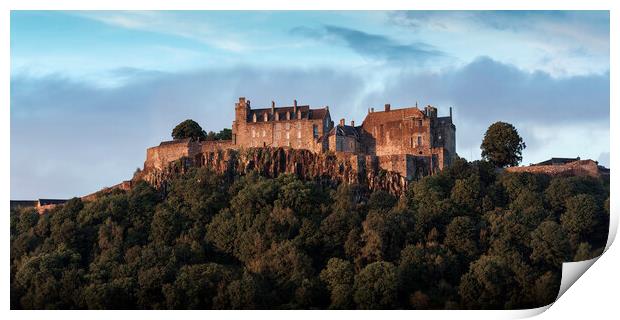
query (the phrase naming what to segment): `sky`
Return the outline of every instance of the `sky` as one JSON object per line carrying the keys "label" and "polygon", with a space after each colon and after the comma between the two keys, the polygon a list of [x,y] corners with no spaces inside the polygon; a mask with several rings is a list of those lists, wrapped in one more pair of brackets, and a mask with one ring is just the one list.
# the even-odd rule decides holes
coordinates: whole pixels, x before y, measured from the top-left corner
{"label": "sky", "polygon": [[12,11],[10,36],[11,68],[11,155],[11,199],[66,198],[88,194],[130,178],[145,159],[147,148],[169,139],[173,126],[186,119],[193,119],[209,132],[231,127],[236,99],[244,95],[256,107],[291,104],[294,99],[314,107],[329,106],[332,118],[361,123],[371,106],[380,110],[387,102],[394,108],[433,105],[443,117],[452,106],[459,155],[470,160],[480,159],[480,145],[486,128],[495,121],[512,122],[526,143],[522,164],[536,163],[552,157],[577,157],[593,159],[609,167],[610,131],[609,11],[43,11]]}

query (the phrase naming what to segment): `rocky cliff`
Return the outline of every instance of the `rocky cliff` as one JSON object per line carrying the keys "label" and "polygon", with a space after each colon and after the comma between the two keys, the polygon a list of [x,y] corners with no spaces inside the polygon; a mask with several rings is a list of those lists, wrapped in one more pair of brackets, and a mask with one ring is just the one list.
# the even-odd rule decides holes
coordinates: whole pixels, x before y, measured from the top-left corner
{"label": "rocky cliff", "polygon": [[184,173],[193,167],[206,167],[227,177],[231,177],[237,174],[245,174],[251,171],[255,171],[264,176],[273,178],[283,173],[292,173],[304,180],[316,181],[320,183],[333,185],[341,183],[365,185],[370,190],[382,189],[396,195],[402,194],[406,188],[408,183],[407,179],[396,172],[387,171],[379,168],[377,157],[347,154],[315,153],[308,150],[284,148],[267,148],[231,149],[212,150],[198,153],[193,156],[182,157],[169,163],[161,168],[148,167],[134,177],[133,181],[144,180],[161,190],[166,190],[170,180]]}

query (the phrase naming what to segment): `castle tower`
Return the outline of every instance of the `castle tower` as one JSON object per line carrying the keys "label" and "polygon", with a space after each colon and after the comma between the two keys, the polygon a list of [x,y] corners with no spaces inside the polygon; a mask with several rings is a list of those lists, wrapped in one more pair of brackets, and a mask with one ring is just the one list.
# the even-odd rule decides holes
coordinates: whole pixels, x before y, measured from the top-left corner
{"label": "castle tower", "polygon": [[239,97],[239,101],[235,105],[235,119],[232,125],[232,139],[233,145],[239,144],[237,138],[240,135],[244,135],[246,130],[246,122],[248,115],[250,111],[250,101],[245,99],[245,97]]}

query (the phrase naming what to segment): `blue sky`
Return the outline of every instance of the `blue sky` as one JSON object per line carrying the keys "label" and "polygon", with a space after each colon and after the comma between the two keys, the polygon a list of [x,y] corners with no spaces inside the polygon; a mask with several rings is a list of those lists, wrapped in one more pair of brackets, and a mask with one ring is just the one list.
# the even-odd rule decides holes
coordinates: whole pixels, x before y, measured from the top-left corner
{"label": "blue sky", "polygon": [[170,138],[170,131],[178,122],[191,117],[209,131],[231,126],[235,99],[244,95],[256,106],[268,106],[273,99],[278,104],[290,104],[293,99],[318,107],[329,104],[333,119],[363,121],[368,108],[390,103],[394,107],[433,104],[445,115],[452,106],[457,128],[457,152],[466,159],[479,159],[482,134],[491,123],[500,120],[514,123],[526,142],[523,164],[537,162],[553,156],[591,158],[609,166],[609,13],[603,11],[174,11],[15,11],[11,12],[11,198],[68,197],[86,194],[128,178],[144,161],[146,148]]}

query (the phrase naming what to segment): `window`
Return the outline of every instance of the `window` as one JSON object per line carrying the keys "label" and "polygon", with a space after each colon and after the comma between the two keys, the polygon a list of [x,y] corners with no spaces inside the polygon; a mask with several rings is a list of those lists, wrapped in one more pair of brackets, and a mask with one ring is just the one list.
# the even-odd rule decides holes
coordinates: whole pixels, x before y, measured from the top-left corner
{"label": "window", "polygon": [[[286,139],[289,140],[290,138],[290,134],[287,130],[286,135]],[[290,147],[290,144],[289,145]]]}
{"label": "window", "polygon": [[300,139],[301,139],[301,131],[298,130],[297,133],[297,138]]}
{"label": "window", "polygon": [[422,127],[423,123],[421,119],[418,119],[417,122],[418,126],[421,127]]}
{"label": "window", "polygon": [[263,128],[262,133],[262,137],[265,137],[266,136],[266,132]]}
{"label": "window", "polygon": [[417,138],[417,145],[419,148],[422,144],[422,138],[423,137],[419,136]]}
{"label": "window", "polygon": [[268,120],[268,114],[266,113],[265,112],[263,117],[265,122],[269,121]]}
{"label": "window", "polygon": [[413,148],[413,137],[410,137],[410,147]]}
{"label": "window", "polygon": [[251,130],[252,136],[252,138],[255,138],[256,133],[255,135],[255,129],[253,129]]}
{"label": "window", "polygon": [[253,119],[253,122],[256,122],[257,120],[255,112],[253,115],[252,121]]}
{"label": "window", "polygon": [[318,133],[318,127],[315,123],[312,128],[313,128],[313,136],[314,138],[318,138],[319,134]]}

